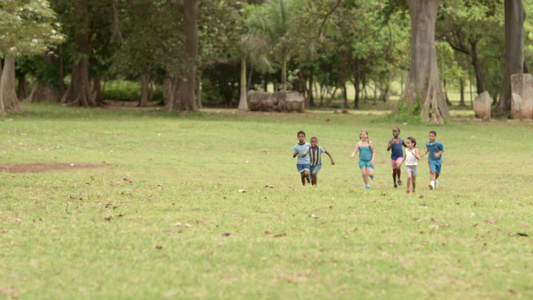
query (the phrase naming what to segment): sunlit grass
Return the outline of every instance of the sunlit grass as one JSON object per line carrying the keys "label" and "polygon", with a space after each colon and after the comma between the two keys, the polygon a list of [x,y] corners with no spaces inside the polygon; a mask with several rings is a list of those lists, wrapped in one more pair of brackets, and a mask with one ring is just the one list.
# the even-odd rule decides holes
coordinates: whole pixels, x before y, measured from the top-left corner
{"label": "sunlit grass", "polygon": [[[212,110],[188,115],[155,111],[119,111],[68,108],[49,105],[26,106],[33,114],[0,118],[0,156],[4,165],[37,162],[87,163],[102,164],[105,168],[29,174],[0,173],[0,271],[0,298],[16,295],[23,299],[134,298],[317,298],[348,299],[361,298],[404,299],[409,298],[496,299],[533,298],[530,261],[533,257],[533,198],[530,187],[533,176],[530,135],[533,129],[531,122],[450,122],[442,127],[423,123],[399,123],[377,114],[336,114],[324,111],[299,114],[241,113],[236,111]],[[393,189],[387,144],[393,126],[401,126],[401,137],[415,136],[422,150],[429,130],[436,130],[445,148],[443,170],[438,191],[428,191],[428,165],[421,162],[418,193],[406,196],[404,187]],[[319,138],[319,144],[330,151],[338,164],[323,166],[317,187],[301,186],[291,153],[299,129]],[[366,192],[355,160],[349,159],[361,128],[367,129],[377,149],[376,180]]]}

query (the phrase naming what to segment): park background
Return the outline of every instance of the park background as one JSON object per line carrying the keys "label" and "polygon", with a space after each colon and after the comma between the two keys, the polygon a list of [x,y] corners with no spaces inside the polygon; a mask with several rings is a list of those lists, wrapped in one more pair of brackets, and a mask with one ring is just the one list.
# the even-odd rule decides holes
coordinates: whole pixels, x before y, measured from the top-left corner
{"label": "park background", "polygon": [[[410,68],[410,20],[406,1],[182,1],[100,0],[52,1],[22,0],[1,3],[2,111],[0,126],[0,299],[130,299],[191,298],[200,299],[313,298],[356,299],[360,298],[401,299],[453,298],[484,299],[532,298],[533,216],[531,137],[533,122],[509,120],[509,110],[501,108],[505,63],[505,5],[512,2],[530,11],[531,1],[441,1],[436,19],[435,54],[443,90],[448,95],[450,116],[441,123],[424,122],[418,109],[391,114],[405,89]],[[421,160],[417,193],[407,195],[404,187],[393,189],[387,144],[396,125],[401,128],[401,137],[415,136],[422,152],[430,130],[437,130],[437,139],[445,145],[443,172],[438,190],[427,190],[428,166]],[[238,108],[243,89],[283,90],[283,74],[287,74],[287,90],[302,87],[307,106],[303,113],[253,112]],[[337,165],[323,165],[317,187],[302,186],[291,153],[299,129],[319,138],[319,144],[332,153]],[[361,129],[367,129],[376,147],[376,177],[371,190],[365,191],[356,159],[349,159]],[[190,62],[185,28],[190,3],[198,5],[198,56]],[[475,97],[487,89],[494,103],[494,118],[476,119],[470,105]],[[523,69],[531,60],[531,25],[526,17],[524,24]],[[187,86],[190,69],[199,70],[201,85]],[[463,40],[464,52],[452,48]],[[184,89],[193,97],[182,97]]]}

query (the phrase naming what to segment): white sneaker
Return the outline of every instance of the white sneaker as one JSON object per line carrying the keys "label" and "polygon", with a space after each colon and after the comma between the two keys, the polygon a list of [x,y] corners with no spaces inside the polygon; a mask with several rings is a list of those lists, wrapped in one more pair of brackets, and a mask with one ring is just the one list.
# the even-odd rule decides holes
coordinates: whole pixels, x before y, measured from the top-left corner
{"label": "white sneaker", "polygon": [[436,187],[435,186],[434,182],[430,182],[429,187],[430,190],[432,190]]}
{"label": "white sneaker", "polygon": [[435,180],[435,189],[438,188],[439,185],[438,180]]}

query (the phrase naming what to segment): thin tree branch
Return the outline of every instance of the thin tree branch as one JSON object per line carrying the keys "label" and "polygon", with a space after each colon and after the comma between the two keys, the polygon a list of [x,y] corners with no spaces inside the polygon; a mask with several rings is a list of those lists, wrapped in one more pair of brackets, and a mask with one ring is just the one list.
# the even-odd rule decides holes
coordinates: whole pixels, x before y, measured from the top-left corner
{"label": "thin tree branch", "polygon": [[337,0],[337,2],[334,6],[325,16],[319,28],[318,35],[316,36],[320,37],[322,29],[329,16],[337,9],[343,0]]}

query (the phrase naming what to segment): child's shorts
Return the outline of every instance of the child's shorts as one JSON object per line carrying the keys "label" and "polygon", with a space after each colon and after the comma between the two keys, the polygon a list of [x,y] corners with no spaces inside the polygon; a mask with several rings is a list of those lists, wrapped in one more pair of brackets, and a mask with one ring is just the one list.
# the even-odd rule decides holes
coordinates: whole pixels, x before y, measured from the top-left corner
{"label": "child's shorts", "polygon": [[415,167],[410,167],[406,166],[405,171],[408,172],[410,171],[412,176],[416,177],[418,175],[418,171],[416,170],[419,170]]}
{"label": "child's shorts", "polygon": [[319,164],[317,165],[312,165],[310,166],[310,170],[312,174],[317,174],[320,170],[322,166],[323,165]]}
{"label": "child's shorts", "polygon": [[392,168],[395,169],[400,169],[400,167],[404,158],[403,157],[399,157],[395,160],[391,160]]}
{"label": "child's shorts", "polygon": [[309,171],[310,169],[310,164],[296,164],[297,168],[300,173],[305,171],[305,170]]}
{"label": "child's shorts", "polygon": [[359,162],[359,166],[361,170],[364,167],[371,168],[369,169],[374,169],[374,166],[372,166],[371,161],[366,161],[360,160]]}
{"label": "child's shorts", "polygon": [[439,161],[435,161],[429,160],[428,162],[430,169],[431,172],[437,172],[435,173],[440,174],[441,170],[441,162]]}

